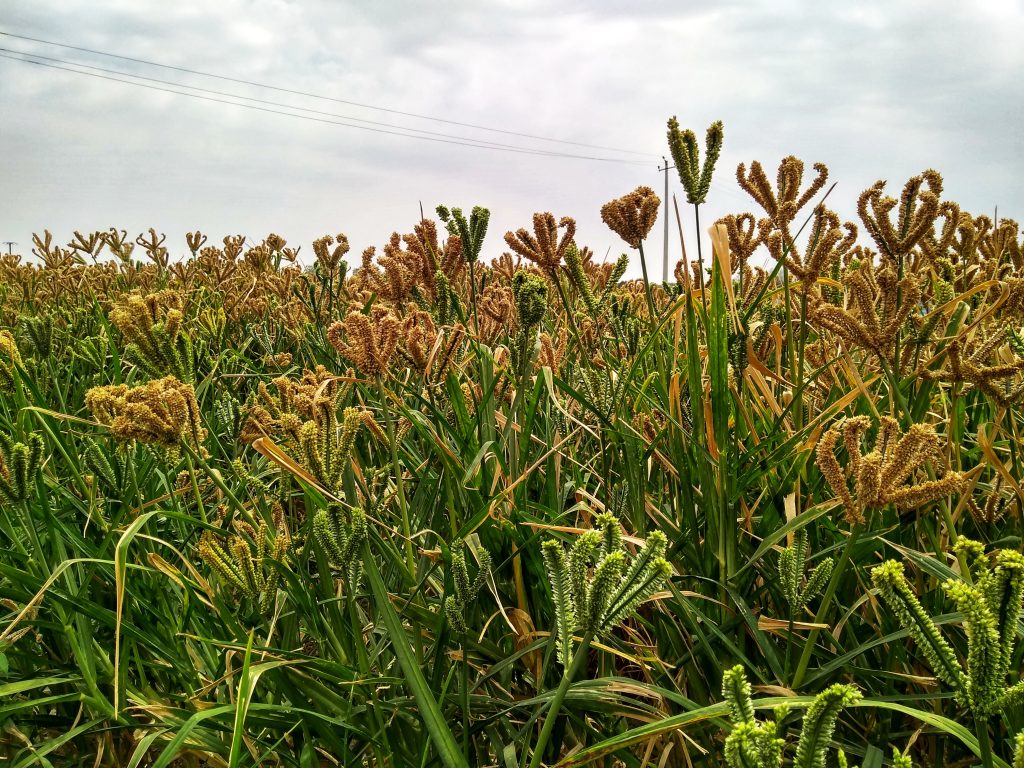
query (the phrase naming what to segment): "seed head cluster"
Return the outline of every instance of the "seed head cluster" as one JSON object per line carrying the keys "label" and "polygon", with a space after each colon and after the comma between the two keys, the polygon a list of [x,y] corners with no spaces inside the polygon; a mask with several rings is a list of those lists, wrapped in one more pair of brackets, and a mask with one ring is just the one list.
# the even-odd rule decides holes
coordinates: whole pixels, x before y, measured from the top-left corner
{"label": "seed head cluster", "polygon": [[632,248],[639,248],[655,223],[661,201],[650,187],[640,186],[627,195],[607,203],[601,209],[602,221]]}

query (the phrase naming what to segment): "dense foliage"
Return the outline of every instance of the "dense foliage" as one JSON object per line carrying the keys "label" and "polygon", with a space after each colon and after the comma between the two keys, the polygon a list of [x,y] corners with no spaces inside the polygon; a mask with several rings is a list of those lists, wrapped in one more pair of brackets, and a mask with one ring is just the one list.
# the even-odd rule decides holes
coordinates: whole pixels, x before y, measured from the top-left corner
{"label": "dense foliage", "polygon": [[759,209],[700,227],[700,213],[724,136],[720,123],[709,128],[704,146],[672,119],[668,139],[689,204],[676,221],[699,232],[699,252],[681,257],[672,283],[651,283],[642,246],[662,203],[644,186],[602,208],[603,219],[640,259],[644,280],[623,281],[630,257],[602,265],[575,237],[575,221],[538,212],[530,227],[504,235],[509,252],[493,257],[486,209],[444,208],[349,267],[344,234],[318,239],[309,268],[278,234],[252,244],[240,235],[211,246],[199,231],[185,238],[191,256],[179,259],[155,230],[132,241],[121,230],[76,235],[66,247],[37,236],[32,263],[7,255],[0,266],[0,753],[10,766],[618,765],[841,766],[1023,765],[1021,482],[1018,434],[1024,415],[1024,255],[1016,222],[971,215],[943,197],[942,177],[928,169],[889,198],[881,181],[862,194],[856,226],[827,208],[827,168],[784,158],[773,183],[757,161],[736,175]]}

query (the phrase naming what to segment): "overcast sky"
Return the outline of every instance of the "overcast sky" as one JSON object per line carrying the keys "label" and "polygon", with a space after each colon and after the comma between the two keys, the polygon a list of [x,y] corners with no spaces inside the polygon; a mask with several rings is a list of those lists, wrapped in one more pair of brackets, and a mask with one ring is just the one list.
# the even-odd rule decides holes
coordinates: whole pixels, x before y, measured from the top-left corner
{"label": "overcast sky", "polygon": [[[276,231],[311,258],[311,240],[325,233],[347,232],[355,260],[366,245],[383,245],[392,231],[409,232],[418,219],[418,207],[485,205],[493,213],[484,256],[501,254],[504,231],[528,225],[535,210],[578,219],[577,241],[613,258],[625,247],[599,220],[600,205],[645,183],[663,194],[658,158],[666,153],[665,122],[672,115],[702,135],[712,120],[725,121],[725,144],[704,222],[726,212],[757,211],[733,181],[737,162],[760,159],[771,171],[786,154],[827,163],[838,186],[829,203],[852,219],[857,193],[878,178],[888,179],[895,194],[908,176],[933,166],[945,174],[947,195],[972,212],[1024,217],[1022,89],[1024,14],[1020,1],[865,2],[572,0],[484,2],[305,2],[282,0],[140,2],[136,0],[0,0],[0,30],[395,110],[645,154],[626,154],[486,132],[177,72],[1,36],[0,47],[331,113],[443,133],[543,150],[641,161],[641,165],[512,153],[399,137],[203,101],[0,58],[0,147],[4,180],[0,190],[0,240],[17,240],[16,250],[29,253],[32,233],[48,228],[64,243],[74,230],[155,228],[166,233],[174,253],[185,254],[184,232],[198,228],[216,239],[242,232],[255,241]],[[648,243],[660,278],[661,219]],[[685,201],[677,176],[670,187]]]}

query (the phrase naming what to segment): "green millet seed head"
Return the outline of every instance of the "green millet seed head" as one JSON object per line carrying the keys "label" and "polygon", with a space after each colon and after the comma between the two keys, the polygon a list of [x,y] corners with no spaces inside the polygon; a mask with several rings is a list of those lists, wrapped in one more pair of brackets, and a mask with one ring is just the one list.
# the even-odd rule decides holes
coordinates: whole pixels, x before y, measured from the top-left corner
{"label": "green millet seed head", "polygon": [[25,443],[17,442],[8,434],[0,432],[0,502],[5,501],[11,505],[27,501],[34,489],[36,477],[39,471],[44,443],[41,433],[32,432],[28,435]]}
{"label": "green millet seed head", "polygon": [[358,506],[346,512],[339,504],[331,504],[324,510],[320,510],[314,515],[313,522],[314,535],[334,568],[346,571],[349,579],[348,589],[352,590],[357,586],[361,572],[361,547],[368,534],[366,513]]}
{"label": "green millet seed head", "polygon": [[565,254],[565,260],[567,271],[581,298],[588,311],[594,315],[598,312],[598,300],[594,293],[593,288],[583,266],[580,251],[573,242],[567,248]]}
{"label": "green millet seed head", "polygon": [[773,723],[763,723],[745,722],[734,727],[724,743],[725,762],[729,768],[749,768],[754,765],[758,768],[781,768],[785,741],[777,736]]}
{"label": "green millet seed head", "polygon": [[602,626],[602,619],[610,603],[616,594],[626,562],[625,552],[618,550],[601,558],[594,570],[588,591],[588,614],[586,618],[586,629],[593,632],[597,632],[612,628]]}
{"label": "green millet seed head", "polygon": [[562,544],[557,539],[548,539],[542,545],[542,554],[550,585],[555,612],[555,632],[557,640],[557,660],[564,666],[570,661],[571,652],[572,632],[575,626],[575,608],[569,576],[568,557]]}
{"label": "green millet seed head", "polygon": [[464,600],[468,597],[471,586],[465,555],[460,551],[452,553],[451,564],[452,576],[457,595]]}
{"label": "green millet seed head", "polygon": [[817,695],[811,705],[806,711],[793,765],[803,768],[825,768],[827,751],[839,715],[844,708],[852,705],[861,699],[863,695],[847,684],[835,684]]}
{"label": "green millet seed head", "polygon": [[723,672],[722,694],[729,707],[730,715],[733,724],[737,724],[754,721],[754,710],[752,700],[752,688],[746,676],[744,668],[739,664]]}
{"label": "green millet seed head", "polygon": [[959,536],[953,545],[953,549],[958,558],[961,557],[968,565],[972,573],[976,573],[980,574],[988,570],[988,567],[984,544],[980,542],[963,536]]}
{"label": "green millet seed head", "polygon": [[103,486],[104,493],[118,494],[122,488],[123,471],[125,467],[125,457],[114,454],[114,462],[110,460],[106,452],[94,441],[90,441],[86,446],[83,453],[83,458],[87,467]]}
{"label": "green millet seed head", "polygon": [[953,689],[958,699],[964,704],[967,700],[967,680],[953,649],[942,636],[932,618],[928,615],[912,590],[905,577],[902,564],[892,559],[871,570],[872,581],[883,600],[895,614],[900,624],[908,631],[920,648],[937,676]]}
{"label": "green millet seed head", "polygon": [[601,532],[602,540],[598,557],[607,556],[620,550],[622,543],[621,528],[618,519],[611,513],[605,512],[597,515],[595,519],[596,526]]}
{"label": "green millet seed head", "polygon": [[787,547],[779,554],[778,568],[780,579],[786,599],[790,606],[795,606],[799,599],[798,566],[795,548]]}
{"label": "green millet seed head", "polygon": [[624,253],[619,256],[614,265],[610,273],[603,293],[601,299],[601,305],[605,307],[612,293],[624,276],[629,264],[629,256]]}
{"label": "green millet seed head", "polygon": [[697,138],[692,130],[681,130],[677,118],[673,116],[668,123],[668,142],[670,151],[682,184],[687,193],[687,201],[691,204],[700,204],[705,202],[709,190],[714,168],[720,154],[723,142],[724,130],[722,122],[716,120],[707,130],[705,144],[705,159],[702,167],[700,163]]}
{"label": "green millet seed head", "polygon": [[512,278],[512,287],[518,319],[521,327],[525,329],[532,328],[539,324],[547,309],[548,286],[546,282],[540,277],[529,273],[523,270],[518,270]]}
{"label": "green millet seed head", "polygon": [[464,616],[463,608],[453,595],[445,598],[443,605],[446,616],[452,628],[456,633],[463,634],[468,633],[468,628]]}
{"label": "green millet seed head", "polygon": [[438,205],[435,210],[451,236],[458,237],[461,243],[463,259],[468,263],[475,263],[479,258],[483,242],[488,226],[490,213],[488,209],[480,206],[474,206],[467,221],[461,208],[453,208],[449,209],[443,205]]}
{"label": "green millet seed head", "polygon": [[1012,768],[1024,768],[1024,729],[1016,736],[1015,741]]}
{"label": "green millet seed head", "polygon": [[805,605],[809,599],[814,597],[824,590],[831,576],[834,566],[834,561],[830,558],[821,561],[813,570],[808,578],[803,592],[801,596],[801,608]]}
{"label": "green millet seed head", "polygon": [[950,579],[944,583],[943,588],[964,615],[964,626],[968,640],[968,703],[976,715],[986,716],[992,712],[992,707],[1005,687],[1005,671],[1001,669],[1001,651],[997,623],[978,589],[964,582]]}
{"label": "green millet seed head", "polygon": [[480,548],[477,553],[478,563],[478,570],[470,590],[471,599],[475,599],[484,585],[492,569],[492,558],[490,554],[486,549]]}

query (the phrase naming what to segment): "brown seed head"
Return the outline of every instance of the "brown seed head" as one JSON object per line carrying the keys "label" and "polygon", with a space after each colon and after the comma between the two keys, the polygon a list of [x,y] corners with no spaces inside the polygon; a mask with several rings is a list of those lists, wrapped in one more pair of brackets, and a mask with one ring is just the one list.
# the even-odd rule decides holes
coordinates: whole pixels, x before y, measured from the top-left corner
{"label": "brown seed head", "polygon": [[401,330],[401,322],[390,310],[377,307],[368,315],[358,312],[350,312],[345,319],[332,325],[328,331],[328,341],[341,353],[351,360],[360,371],[369,377],[378,377],[386,373],[388,365],[397,347]]}
{"label": "brown seed head", "polygon": [[[524,228],[505,234],[505,241],[515,253],[533,262],[548,275],[553,276],[561,265],[565,252],[575,235],[576,224],[573,218],[564,217],[557,222],[550,212],[533,214],[534,233],[532,234]],[[560,240],[557,233],[561,227],[565,230]]]}
{"label": "brown seed head", "polygon": [[[846,519],[850,524],[864,522],[864,510],[881,508],[891,505],[900,510],[917,508],[944,496],[963,491],[964,477],[960,472],[948,472],[940,479],[915,482],[913,477],[926,462],[938,458],[944,441],[930,425],[914,424],[903,434],[896,419],[882,416],[873,449],[865,455],[861,448],[861,437],[870,425],[866,417],[861,416],[840,421],[823,436],[816,451],[817,463],[833,492],[842,502]],[[847,467],[844,472],[834,454],[841,436],[848,455]]]}
{"label": "brown seed head", "polygon": [[86,405],[100,423],[107,425],[116,437],[175,450],[185,438],[198,447],[205,438],[206,432],[201,426],[200,414],[194,388],[171,375],[133,388],[122,385],[96,387],[86,393]]}
{"label": "brown seed head", "polygon": [[632,248],[639,248],[656,221],[660,199],[650,187],[640,186],[633,191],[622,197],[607,203],[601,208],[602,221],[617,234]]}

